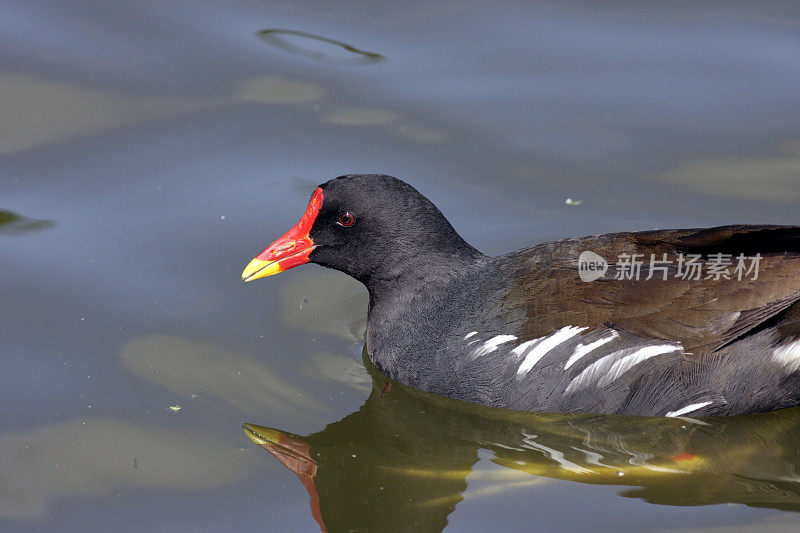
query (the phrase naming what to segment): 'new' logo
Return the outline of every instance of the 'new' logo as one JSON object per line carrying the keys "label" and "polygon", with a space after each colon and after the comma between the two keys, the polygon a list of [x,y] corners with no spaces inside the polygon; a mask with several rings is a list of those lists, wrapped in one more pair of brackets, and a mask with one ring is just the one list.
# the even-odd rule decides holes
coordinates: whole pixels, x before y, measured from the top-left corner
{"label": "'new' logo", "polygon": [[590,282],[601,278],[608,271],[608,262],[601,256],[591,251],[583,251],[578,258],[578,269],[580,279],[585,282]]}

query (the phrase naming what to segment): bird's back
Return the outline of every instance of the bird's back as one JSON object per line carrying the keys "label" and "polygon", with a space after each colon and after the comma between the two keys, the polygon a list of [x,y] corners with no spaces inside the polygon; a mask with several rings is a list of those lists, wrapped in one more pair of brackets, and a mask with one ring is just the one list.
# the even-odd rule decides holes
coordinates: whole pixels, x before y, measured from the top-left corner
{"label": "bird's back", "polygon": [[[605,235],[547,243],[496,258],[450,279],[445,288],[416,291],[401,313],[406,347],[387,358],[375,352],[374,362],[392,377],[426,390],[470,401],[515,409],[570,412],[606,412],[655,415],[698,415],[735,414],[786,407],[800,402],[800,252],[800,228],[781,226],[730,226],[697,230],[673,230]],[[588,259],[598,264],[593,271],[579,270]],[[604,263],[605,273],[592,280]]]}

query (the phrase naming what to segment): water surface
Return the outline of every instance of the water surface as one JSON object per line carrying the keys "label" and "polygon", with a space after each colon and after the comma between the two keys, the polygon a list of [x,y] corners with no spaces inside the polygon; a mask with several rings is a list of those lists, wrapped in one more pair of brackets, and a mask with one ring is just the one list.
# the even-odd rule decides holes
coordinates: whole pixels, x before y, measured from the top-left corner
{"label": "water surface", "polygon": [[[489,255],[560,237],[615,231],[749,222],[798,224],[800,193],[800,14],[794,2],[739,4],[474,3],[358,4],[200,2],[6,2],[0,8],[0,242],[3,275],[0,320],[5,370],[0,376],[0,521],[7,530],[165,529],[198,531],[257,527],[271,531],[319,531],[306,481],[312,479],[329,532],[347,528],[467,531],[500,530],[694,530],[705,527],[785,530],[797,522],[797,413],[793,411],[722,421],[661,421],[596,417],[504,416],[452,405],[394,386],[383,396],[362,362],[365,291],[347,277],[311,265],[245,286],[238,279],[244,264],[297,220],[314,185],[345,172],[383,172],[406,179],[431,198],[468,241]],[[319,455],[316,475],[303,480],[247,438],[241,423],[275,429],[265,435]]]}

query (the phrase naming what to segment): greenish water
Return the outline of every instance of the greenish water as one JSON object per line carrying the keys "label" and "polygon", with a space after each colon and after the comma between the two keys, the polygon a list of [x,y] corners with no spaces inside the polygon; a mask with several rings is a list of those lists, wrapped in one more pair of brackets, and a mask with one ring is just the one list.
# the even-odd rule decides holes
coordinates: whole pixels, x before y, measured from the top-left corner
{"label": "greenish water", "polygon": [[[248,424],[244,432],[297,475],[309,493],[311,511],[316,520],[330,531],[441,531],[448,523],[448,517],[460,502],[476,506],[480,500],[527,499],[528,513],[542,529],[558,529],[571,522],[565,511],[554,513],[540,507],[539,496],[546,491],[570,490],[561,481],[614,486],[617,495],[654,504],[677,506],[701,506],[724,503],[800,511],[797,441],[800,409],[750,416],[712,419],[530,414],[475,406],[416,391],[397,383],[389,383],[364,356],[373,379],[373,390],[359,410],[305,437]],[[592,506],[592,514],[603,516],[617,507]],[[481,522],[488,528],[496,517],[486,510]],[[572,501],[587,511],[587,503]]]}
{"label": "greenish water", "polygon": [[555,238],[613,231],[752,222],[797,224],[800,195],[800,11],[794,3],[492,3],[343,4],[274,2],[11,2],[0,5],[0,333],[4,370],[0,375],[0,529],[25,530],[213,531],[252,528],[282,531],[366,531],[791,530],[797,523],[800,423],[797,410],[723,420],[668,420],[516,414],[471,407],[391,386],[362,362],[366,293],[348,277],[310,265],[244,286],[238,278],[246,262],[298,219],[314,186],[344,172],[383,172],[406,179],[431,198],[470,243],[492,255]]}

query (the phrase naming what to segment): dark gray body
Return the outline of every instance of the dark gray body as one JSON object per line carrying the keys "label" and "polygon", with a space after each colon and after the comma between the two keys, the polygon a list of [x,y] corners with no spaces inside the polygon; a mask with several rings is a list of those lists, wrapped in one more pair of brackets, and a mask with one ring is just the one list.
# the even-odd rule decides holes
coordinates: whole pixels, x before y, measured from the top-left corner
{"label": "dark gray body", "polygon": [[[733,415],[778,409],[800,404],[800,304],[800,258],[789,253],[778,258],[762,274],[762,287],[737,280],[666,282],[662,280],[617,282],[608,279],[585,283],[577,277],[577,254],[586,249],[610,252],[618,247],[643,249],[634,237],[641,234],[617,234],[547,244],[499,257],[441,258],[408,270],[426,273],[372,286],[367,333],[367,349],[375,365],[390,377],[415,388],[476,403],[519,410],[685,416]],[[764,311],[743,326],[735,320],[752,309]],[[747,291],[772,291],[770,282],[787,288],[753,298]],[[520,366],[539,345],[529,370],[520,372]],[[567,364],[580,345],[594,348]],[[641,301],[624,302],[628,294],[642,294]],[[670,311],[668,302],[676,296],[681,305]],[[783,359],[774,357],[777,349],[787,351]],[[561,328],[573,325],[558,337],[553,336]],[[610,293],[622,301],[608,303]],[[540,346],[549,338],[554,347]],[[544,327],[529,327],[540,321]],[[665,326],[680,320],[679,326]],[[533,341],[528,349],[521,345]]]}

